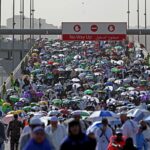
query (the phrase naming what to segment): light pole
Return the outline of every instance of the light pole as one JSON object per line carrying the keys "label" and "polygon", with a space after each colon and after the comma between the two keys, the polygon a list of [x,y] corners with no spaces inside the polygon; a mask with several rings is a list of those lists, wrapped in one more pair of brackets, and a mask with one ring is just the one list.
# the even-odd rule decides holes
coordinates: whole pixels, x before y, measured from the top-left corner
{"label": "light pole", "polygon": [[[41,19],[42,18],[39,18],[39,28],[40,30],[42,26]],[[41,39],[41,33],[39,36],[39,39]]]}
{"label": "light pole", "polygon": [[[24,11],[24,0],[22,0],[21,4],[22,6],[22,10],[21,8],[22,12],[22,29],[24,29],[24,18],[25,20]],[[24,45],[24,35],[22,35],[22,50],[20,52],[20,59],[21,61],[23,57]]]}
{"label": "light pole", "polygon": [[[147,0],[145,0],[145,14],[144,12],[145,18],[145,29],[147,29]],[[145,49],[147,49],[147,35],[145,35]]]}
{"label": "light pole", "polygon": [[[1,4],[1,0],[0,1],[0,30],[1,28],[1,15],[2,17],[1,13],[2,11],[1,8],[2,10]],[[3,36],[0,36],[0,49],[1,47],[1,37]]]}
{"label": "light pole", "polygon": [[[31,4],[32,6],[32,0],[30,0],[30,31],[32,27],[31,23],[32,19],[31,20],[32,15],[31,8],[32,10]],[[31,46],[31,33],[30,35],[30,48]]]}
{"label": "light pole", "polygon": [[128,18],[128,30],[130,27],[130,0],[128,0],[128,12],[127,10]]}
{"label": "light pole", "polygon": [[[32,29],[34,29],[34,11],[35,13],[34,6],[34,0],[32,0],[32,6],[31,10],[32,14]],[[34,34],[32,37],[33,41],[34,39]]]}
{"label": "light pole", "polygon": [[[14,46],[15,42],[14,44],[15,41],[15,37],[13,33],[13,36],[12,49],[11,53],[12,52],[11,54],[13,63],[12,61],[12,67],[14,70]],[[12,24],[14,30],[15,28],[15,23],[16,25],[15,20],[15,0],[13,0],[13,23]]]}
{"label": "light pole", "polygon": [[[139,0],[137,0],[137,27],[139,32],[140,24],[140,11],[139,8],[140,10],[139,5]],[[139,33],[138,31],[138,42],[140,42],[140,38]]]}

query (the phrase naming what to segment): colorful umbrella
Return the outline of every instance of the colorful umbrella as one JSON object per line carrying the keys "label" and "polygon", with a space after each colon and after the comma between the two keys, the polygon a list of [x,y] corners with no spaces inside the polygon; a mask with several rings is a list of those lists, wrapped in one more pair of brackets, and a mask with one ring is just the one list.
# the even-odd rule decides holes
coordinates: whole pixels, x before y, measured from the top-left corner
{"label": "colorful umbrella", "polygon": [[93,94],[93,90],[89,89],[88,89],[84,91],[84,94],[91,95]]}
{"label": "colorful umbrella", "polygon": [[103,118],[108,118],[109,120],[113,120],[117,118],[118,116],[118,115],[111,111],[103,110],[99,110],[101,111],[96,111],[92,113],[89,117],[89,120],[98,121],[102,119]]}
{"label": "colorful umbrella", "polygon": [[10,95],[10,100],[15,103],[15,102],[19,101],[19,97],[16,95],[12,95],[11,97]]}

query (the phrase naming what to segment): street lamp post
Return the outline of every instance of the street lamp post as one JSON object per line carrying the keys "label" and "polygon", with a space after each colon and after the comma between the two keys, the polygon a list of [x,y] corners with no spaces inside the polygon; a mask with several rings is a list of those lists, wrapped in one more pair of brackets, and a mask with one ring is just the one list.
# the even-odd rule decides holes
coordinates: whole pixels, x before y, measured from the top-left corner
{"label": "street lamp post", "polygon": [[[145,18],[145,29],[147,29],[147,0],[145,0],[145,14],[144,12]],[[145,35],[145,49],[147,49],[147,35]]]}
{"label": "street lamp post", "polygon": [[[24,0],[22,0],[22,29],[24,29],[24,18],[25,20],[24,11]],[[22,35],[22,49],[20,53],[20,59],[21,61],[23,57],[24,45],[24,35]]]}
{"label": "street lamp post", "polygon": [[[39,18],[39,28],[40,30],[42,26],[41,22],[41,18]],[[39,36],[39,39],[41,39],[41,33]]]}
{"label": "street lamp post", "polygon": [[[14,70],[14,47],[15,37],[13,33],[13,38],[12,47],[13,51],[10,51],[13,53],[11,53],[13,64],[12,62],[12,67]],[[13,23],[12,24],[14,30],[15,28],[15,23],[16,25],[15,20],[15,0],[13,0]]]}
{"label": "street lamp post", "polygon": [[[34,11],[35,13],[34,6],[34,0],[32,0],[32,6],[31,10],[32,14],[32,29],[34,29]],[[33,41],[34,39],[34,34],[32,37]]]}
{"label": "street lamp post", "polygon": [[[139,0],[137,0],[137,27],[139,31],[140,25],[140,11],[139,4]],[[138,32],[138,42],[140,42],[140,37]]]}
{"label": "street lamp post", "polygon": [[127,10],[128,18],[128,30],[130,27],[130,0],[128,0],[128,12]]}
{"label": "street lamp post", "polygon": [[[0,1],[0,30],[1,28],[1,15],[2,17],[1,13],[2,11],[1,8],[2,10],[1,4],[1,0]],[[1,47],[1,35],[0,37],[0,49]]]}

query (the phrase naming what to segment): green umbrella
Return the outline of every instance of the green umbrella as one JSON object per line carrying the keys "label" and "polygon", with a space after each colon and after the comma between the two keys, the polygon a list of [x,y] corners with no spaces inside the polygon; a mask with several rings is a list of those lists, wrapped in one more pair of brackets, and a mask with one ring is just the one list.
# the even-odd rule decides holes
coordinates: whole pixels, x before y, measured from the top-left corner
{"label": "green umbrella", "polygon": [[122,49],[122,46],[115,46],[115,49],[120,50]]}
{"label": "green umbrella", "polygon": [[26,111],[30,111],[31,110],[31,106],[26,106],[22,108],[24,109],[22,110]]}
{"label": "green umbrella", "polygon": [[125,89],[125,87],[118,87],[120,88],[116,89],[117,92],[122,91],[126,90]]}
{"label": "green umbrella", "polygon": [[11,97],[10,95],[10,100],[15,103],[16,102],[20,101],[19,100],[19,97],[16,95],[12,95]]}
{"label": "green umbrella", "polygon": [[80,117],[86,116],[90,116],[90,113],[88,111],[84,110],[78,110],[74,111],[71,113],[72,115],[79,114],[82,116]]}
{"label": "green umbrella", "polygon": [[118,73],[122,71],[115,67],[111,69],[111,72],[116,73]]}
{"label": "green umbrella", "polygon": [[52,102],[52,104],[58,106],[62,104],[62,100],[60,99],[53,99]]}
{"label": "green umbrella", "polygon": [[95,78],[94,77],[93,75],[88,75],[84,78],[91,80]]}
{"label": "green umbrella", "polygon": [[88,89],[84,91],[84,94],[90,95],[93,94],[93,90],[89,89]]}
{"label": "green umbrella", "polygon": [[37,103],[33,102],[29,105],[32,106],[30,107],[37,106]]}
{"label": "green umbrella", "polygon": [[66,99],[63,99],[62,102],[62,104],[67,105],[71,104],[70,103],[70,100]]}
{"label": "green umbrella", "polygon": [[94,85],[92,85],[92,89],[95,89],[100,88],[101,84],[102,83],[98,83]]}
{"label": "green umbrella", "polygon": [[146,85],[147,84],[147,80],[141,80],[140,83],[142,85]]}
{"label": "green umbrella", "polygon": [[41,69],[36,69],[30,72],[33,74],[40,73],[41,71]]}

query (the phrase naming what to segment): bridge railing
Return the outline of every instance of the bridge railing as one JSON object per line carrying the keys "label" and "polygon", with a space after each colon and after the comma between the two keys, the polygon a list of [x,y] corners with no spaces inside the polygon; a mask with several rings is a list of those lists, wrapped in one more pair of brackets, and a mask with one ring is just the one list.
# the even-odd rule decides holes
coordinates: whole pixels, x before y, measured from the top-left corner
{"label": "bridge railing", "polygon": [[[26,62],[26,59],[27,61],[29,57],[32,50],[32,47],[29,51],[18,65],[13,72],[13,75],[14,79],[20,78],[22,74],[22,64]],[[6,81],[6,89],[10,89],[11,87],[11,85],[10,76],[6,79],[5,83]],[[0,88],[0,93],[2,93],[2,86],[4,85],[1,85]]]}

